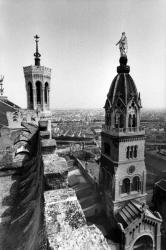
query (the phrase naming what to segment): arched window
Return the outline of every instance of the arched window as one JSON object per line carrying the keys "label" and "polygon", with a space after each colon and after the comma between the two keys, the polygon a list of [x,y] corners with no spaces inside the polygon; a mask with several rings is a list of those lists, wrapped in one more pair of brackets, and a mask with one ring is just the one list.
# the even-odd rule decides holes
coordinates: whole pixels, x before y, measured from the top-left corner
{"label": "arched window", "polygon": [[130,158],[133,158],[133,146],[131,146],[130,149]]}
{"label": "arched window", "polygon": [[115,128],[123,128],[124,126],[124,119],[123,114],[117,113],[115,115]]}
{"label": "arched window", "polygon": [[134,146],[134,158],[138,157],[137,156],[137,146]]}
{"label": "arched window", "polygon": [[137,125],[136,119],[136,115],[134,113],[132,123],[132,127],[136,127]]}
{"label": "arched window", "polygon": [[30,81],[28,84],[28,90],[29,100],[30,104],[33,104],[33,91],[32,84]]}
{"label": "arched window", "polygon": [[130,180],[127,178],[126,177],[123,181],[122,186],[122,193],[130,193]]}
{"label": "arched window", "polygon": [[104,153],[108,155],[110,155],[110,152],[111,148],[109,144],[108,143],[104,143]]}
{"label": "arched window", "polygon": [[46,81],[44,91],[45,102],[47,105],[48,101],[48,83]]}
{"label": "arched window", "polygon": [[106,125],[110,126],[111,124],[111,115],[110,111],[107,110],[105,114],[105,119]]}
{"label": "arched window", "polygon": [[144,235],[142,236],[136,240],[132,248],[133,249],[144,249],[151,250],[155,248],[153,242],[153,238],[152,240],[151,236],[147,235]]}
{"label": "arched window", "polygon": [[129,145],[127,148],[126,154],[126,158],[130,159],[128,158],[130,158],[130,153],[129,155],[130,149]]}
{"label": "arched window", "polygon": [[37,81],[36,84],[36,91],[37,103],[40,104],[41,104],[41,82]]}
{"label": "arched window", "polygon": [[128,124],[129,129],[132,125],[132,116],[133,115],[129,114],[128,123]]}
{"label": "arched window", "polygon": [[141,184],[140,179],[138,176],[136,176],[133,178],[132,185],[132,190],[134,191],[138,191],[139,192],[141,188]]}

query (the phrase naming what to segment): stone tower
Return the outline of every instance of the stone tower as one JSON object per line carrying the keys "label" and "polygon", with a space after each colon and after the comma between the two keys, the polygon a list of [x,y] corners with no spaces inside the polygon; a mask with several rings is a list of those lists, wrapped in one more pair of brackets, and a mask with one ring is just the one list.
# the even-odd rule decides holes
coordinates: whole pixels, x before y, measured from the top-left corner
{"label": "stone tower", "polygon": [[35,65],[28,66],[23,68],[24,72],[26,86],[27,96],[27,109],[43,111],[48,111],[50,108],[50,87],[51,73],[51,69],[47,67],[43,66],[40,65],[40,58],[41,56],[38,50],[38,46],[39,38],[36,34],[35,38],[36,46],[36,52],[34,53]]}
{"label": "stone tower", "polygon": [[101,165],[100,180],[104,185],[104,189],[106,204],[106,209],[108,217],[113,211],[114,215],[118,210],[126,201],[133,200],[145,201],[146,193],[145,189],[146,179],[146,171],[144,159],[145,132],[140,126],[140,118],[141,100],[134,82],[129,73],[131,68],[127,64],[127,56],[120,56],[120,65],[117,69],[117,75],[112,82],[105,105],[105,123],[102,130],[102,158]]}
{"label": "stone tower", "polygon": [[126,53],[127,43],[127,39],[123,31],[121,40],[118,42],[121,54],[119,61],[121,65],[117,67],[117,75],[113,80],[106,99],[105,107],[105,123],[102,128],[101,137],[102,144],[101,153],[101,160],[99,181],[100,185],[100,192],[104,207],[110,226],[110,233],[108,234],[112,240],[119,244],[117,249],[126,250],[140,249],[157,250],[161,250],[161,234],[160,230],[162,219],[159,213],[150,211],[146,203],[146,169],[144,160],[145,140],[145,131],[140,125],[140,118],[141,100],[135,84],[129,73],[131,68],[127,65],[127,57]]}

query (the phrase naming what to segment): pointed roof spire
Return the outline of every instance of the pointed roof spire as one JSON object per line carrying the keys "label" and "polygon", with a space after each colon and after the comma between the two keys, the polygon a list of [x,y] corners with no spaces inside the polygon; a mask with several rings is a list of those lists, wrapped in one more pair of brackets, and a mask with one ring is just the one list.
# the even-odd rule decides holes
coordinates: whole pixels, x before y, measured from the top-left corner
{"label": "pointed roof spire", "polygon": [[3,89],[3,84],[4,76],[1,75],[0,78],[0,95],[3,96],[4,88]]}
{"label": "pointed roof spire", "polygon": [[41,38],[37,35],[35,35],[34,38],[35,38],[36,46],[36,52],[34,53],[35,59],[35,64],[36,66],[40,66],[40,57],[41,55],[38,51],[38,46],[39,38]]}

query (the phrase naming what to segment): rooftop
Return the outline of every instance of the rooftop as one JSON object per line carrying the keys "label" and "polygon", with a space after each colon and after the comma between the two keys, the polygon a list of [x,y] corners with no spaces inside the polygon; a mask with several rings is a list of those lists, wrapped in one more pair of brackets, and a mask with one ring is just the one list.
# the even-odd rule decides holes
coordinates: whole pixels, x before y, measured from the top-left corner
{"label": "rooftop", "polygon": [[10,101],[6,98],[2,98],[1,96],[0,101],[0,127],[4,126],[8,126],[7,113],[8,112],[14,112],[18,110],[19,108],[19,107]]}
{"label": "rooftop", "polygon": [[138,203],[137,201],[130,201],[121,209],[120,210],[116,216],[117,220],[121,223],[122,223],[123,227],[126,228],[131,225],[132,222],[138,218],[141,218],[141,214],[143,214],[152,219],[157,220],[161,220],[155,216],[148,208],[145,204]]}

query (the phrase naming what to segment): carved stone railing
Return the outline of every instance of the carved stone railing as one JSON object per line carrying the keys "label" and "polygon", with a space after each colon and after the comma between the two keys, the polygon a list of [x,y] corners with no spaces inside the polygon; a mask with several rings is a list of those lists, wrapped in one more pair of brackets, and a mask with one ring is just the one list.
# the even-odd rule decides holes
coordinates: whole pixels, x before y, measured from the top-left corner
{"label": "carved stone railing", "polygon": [[41,66],[31,66],[33,65],[22,68],[24,69],[24,73],[26,74],[31,73],[35,74],[40,73],[46,74],[50,76],[51,76],[51,69],[47,67]]}

